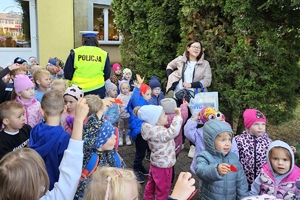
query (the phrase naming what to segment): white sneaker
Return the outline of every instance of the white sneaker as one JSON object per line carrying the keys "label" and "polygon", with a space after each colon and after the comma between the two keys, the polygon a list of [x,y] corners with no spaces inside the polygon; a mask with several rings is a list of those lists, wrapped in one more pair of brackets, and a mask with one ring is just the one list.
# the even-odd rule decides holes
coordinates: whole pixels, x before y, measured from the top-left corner
{"label": "white sneaker", "polygon": [[123,137],[121,135],[119,138],[119,146],[123,146]]}
{"label": "white sneaker", "polygon": [[190,149],[188,153],[188,157],[193,158],[194,158],[195,151],[195,147],[196,146],[192,145],[191,144]]}
{"label": "white sneaker", "polygon": [[125,139],[126,141],[126,145],[131,145],[132,144],[129,136],[127,134]]}

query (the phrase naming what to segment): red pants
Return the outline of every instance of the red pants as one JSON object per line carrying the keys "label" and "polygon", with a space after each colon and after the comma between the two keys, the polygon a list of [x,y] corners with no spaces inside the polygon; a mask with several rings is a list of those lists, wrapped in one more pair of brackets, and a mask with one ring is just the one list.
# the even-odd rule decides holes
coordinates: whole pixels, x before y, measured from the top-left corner
{"label": "red pants", "polygon": [[144,191],[144,195],[143,199],[146,200],[152,200],[155,195],[155,200],[166,200],[168,197],[171,188],[172,174],[173,169],[172,168],[160,168],[156,167],[151,164],[150,165],[150,169],[147,183]]}

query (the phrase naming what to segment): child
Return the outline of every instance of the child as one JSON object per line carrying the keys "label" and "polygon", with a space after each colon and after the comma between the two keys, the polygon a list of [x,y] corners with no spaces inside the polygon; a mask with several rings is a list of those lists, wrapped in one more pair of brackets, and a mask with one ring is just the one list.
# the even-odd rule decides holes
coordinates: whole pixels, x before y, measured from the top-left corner
{"label": "child", "polygon": [[123,71],[123,80],[127,80],[130,86],[130,91],[133,91],[134,87],[134,81],[132,77],[132,72],[129,68],[125,68]]}
{"label": "child", "polygon": [[63,98],[64,98],[64,102],[67,108],[66,112],[62,114],[60,123],[63,128],[67,133],[72,134],[74,119],[76,104],[78,100],[84,96],[84,93],[82,89],[75,85],[71,85],[73,86],[68,87],[64,93]]}
{"label": "child", "polygon": [[266,151],[271,143],[272,141],[268,136],[266,132],[266,118],[264,114],[260,111],[255,109],[246,109],[243,114],[244,123],[246,130],[241,134],[236,136],[235,139],[236,140],[239,152],[240,161],[243,166],[249,185],[249,189],[255,178],[259,175],[259,171],[262,167],[262,166],[266,161]]}
{"label": "child", "polygon": [[61,92],[62,94],[62,96],[67,88],[66,87],[67,84],[65,79],[54,79],[50,85],[51,90],[56,90]]}
{"label": "child", "polygon": [[[166,113],[168,120],[168,124],[164,126],[167,128],[169,128],[170,127],[173,119],[176,115],[175,111],[177,107],[176,101],[172,98],[164,98],[166,99],[162,99],[160,103],[163,108],[165,113]],[[180,130],[180,134],[178,135],[174,138],[175,144],[176,157],[177,156],[178,156],[182,149],[182,132],[183,126],[185,123],[188,117],[188,106],[187,108],[188,103],[186,102],[180,105],[181,116],[183,120],[182,126]]]}
{"label": "child", "polygon": [[143,121],[139,119],[139,118],[135,116],[133,111],[135,107],[140,106],[147,105],[151,98],[151,88],[147,85],[143,83],[144,79],[141,79],[140,75],[136,74],[137,80],[137,84],[130,99],[126,108],[126,109],[130,115],[128,122],[129,124],[129,130],[128,135],[132,137],[132,139],[135,143],[136,150],[135,154],[134,165],[133,164],[134,172],[135,174],[139,183],[144,183],[144,181],[140,174],[147,176],[150,173],[143,167],[142,162],[145,156],[145,152],[148,147],[148,146],[147,142],[143,139],[140,133],[141,133],[141,126]]}
{"label": "child", "polygon": [[114,73],[114,75],[110,76],[110,78],[111,82],[115,84],[117,87],[118,85],[118,81],[121,81],[122,79],[122,68],[121,64],[117,63],[115,63],[112,65],[112,69]]}
{"label": "child", "polygon": [[[84,149],[83,169],[86,169],[90,162],[89,162],[94,154],[96,155],[98,159],[93,166],[108,166],[112,167],[125,168],[125,164],[119,154],[115,151],[114,147],[116,143],[115,129],[103,116],[103,114],[108,107],[111,106],[115,99],[108,98],[101,100],[99,96],[95,95],[90,95],[87,102],[90,107],[97,107],[94,105],[90,105],[90,103],[97,103],[99,109],[96,113],[92,113],[89,117],[83,131]],[[82,199],[83,197],[86,186],[90,179],[90,175],[86,176],[82,176],[74,199]],[[92,170],[89,174],[94,172]]]}
{"label": "child", "polygon": [[[114,104],[108,108],[104,114],[106,117],[107,115],[108,120],[112,125],[116,126],[119,118],[119,111],[118,104]],[[116,98],[117,94],[117,86],[108,79],[107,81],[106,79],[105,85],[106,93],[106,97]]]}
{"label": "child", "polygon": [[29,146],[38,152],[45,162],[46,168],[49,176],[50,182],[50,190],[54,187],[54,183],[58,181],[59,175],[59,170],[58,168],[61,162],[64,152],[67,148],[70,136],[60,125],[61,114],[65,111],[65,107],[63,97],[60,92],[56,91],[47,91],[42,99],[41,106],[42,115],[46,121],[38,124],[31,130],[30,135]]}
{"label": "child", "polygon": [[127,106],[132,94],[132,92],[130,92],[130,88],[129,83],[125,80],[123,80],[119,82],[120,94],[116,97],[119,99],[123,102],[123,104],[119,104],[119,111],[120,111],[118,124],[119,134],[119,146],[123,146],[123,135],[126,135],[125,139],[126,143],[126,145],[131,145],[131,142],[129,134],[128,136],[129,128],[128,130],[129,122],[128,124],[129,114],[126,109]]}
{"label": "child", "polygon": [[296,197],[299,197],[300,191],[296,186],[296,181],[300,181],[300,169],[295,165],[294,160],[294,154],[290,146],[284,142],[279,140],[276,140],[269,145],[266,155],[267,155],[267,162],[262,165],[259,176],[257,176],[251,187],[250,195],[252,196],[260,194],[266,194],[276,196],[277,199],[296,199]]}
{"label": "child", "polygon": [[162,91],[161,90],[161,85],[156,76],[152,76],[149,82],[149,86],[151,87],[152,91],[151,98],[149,104],[154,105],[160,105],[160,101],[164,98],[164,95]]}
{"label": "child", "polygon": [[12,151],[28,146],[29,138],[31,127],[25,123],[24,109],[23,105],[17,102],[11,101],[6,101],[1,104],[0,105],[0,126],[1,128],[3,124],[4,125],[4,129],[0,132],[0,159],[6,154]]}
{"label": "child", "polygon": [[167,199],[171,186],[173,166],[174,166],[176,161],[175,154],[175,145],[174,138],[179,134],[182,123],[181,113],[179,108],[175,109],[176,116],[173,119],[170,128],[163,127],[168,124],[168,120],[166,116],[162,106],[147,105],[140,107],[136,107],[134,110],[135,114],[143,121],[141,133],[143,139],[147,141],[151,151],[150,166],[150,171],[147,184],[145,188],[143,200],[152,200],[154,196],[157,199]]}
{"label": "child", "polygon": [[37,58],[34,56],[30,56],[28,60],[30,62],[31,66],[38,65]]}
{"label": "child", "polygon": [[26,74],[26,70],[22,68],[22,66],[18,64],[14,64],[8,66],[2,70],[0,72],[0,103],[4,102],[5,101],[11,100],[11,95],[13,88],[13,82],[4,82],[2,78],[6,77],[4,76],[8,76],[11,78],[8,78],[13,80],[16,75],[21,74]]}
{"label": "child", "polygon": [[[84,99],[80,99],[78,103],[76,109],[75,129],[70,140],[68,142],[68,147],[65,151],[60,167],[60,174],[58,182],[55,185],[55,189],[48,191],[49,187],[49,180],[44,161],[37,152],[29,148],[22,148],[8,154],[0,160],[0,177],[1,181],[0,188],[0,199],[4,200],[13,199],[26,199],[35,200],[39,199],[43,200],[48,199],[73,199],[78,183],[82,169],[83,150],[82,131],[82,122],[88,111],[88,107],[85,103]],[[31,186],[29,188],[23,186]]]}
{"label": "child", "polygon": [[35,71],[33,75],[33,78],[35,83],[37,87],[37,89],[35,91],[35,97],[40,103],[41,101],[43,96],[50,88],[51,79],[50,78],[50,72],[44,69],[40,69],[36,71]]}
{"label": "child", "polygon": [[239,161],[237,156],[234,153],[230,152],[233,136],[233,132],[231,128],[228,124],[218,120],[210,120],[204,124],[203,130],[205,150],[201,151],[197,156],[195,172],[200,179],[199,186],[199,191],[201,199],[240,199],[247,196],[248,191],[247,180],[242,166]]}
{"label": "child", "polygon": [[110,167],[99,167],[93,174],[90,182],[85,192],[84,199],[86,200],[101,199],[105,200],[112,199],[118,200],[119,199],[124,199],[125,196],[127,200],[128,199],[137,200],[139,195],[138,191],[140,187],[132,171],[125,169],[121,169]]}
{"label": "child", "polygon": [[[199,128],[197,128],[199,119],[204,125],[207,121],[211,120],[215,120],[216,119],[226,123],[225,121],[225,117],[221,112],[217,111],[213,108],[208,106],[204,106],[200,111],[198,115],[191,119],[189,119],[184,127],[185,135],[191,142],[195,144],[195,154],[193,158],[193,160],[190,167],[191,171],[195,174],[195,169],[197,156],[201,151],[205,150],[204,140],[203,133],[203,127]],[[236,142],[234,138],[233,137],[232,143],[231,152],[235,153],[239,158],[239,154]]]}
{"label": "child", "polygon": [[34,85],[28,76],[22,74],[15,76],[14,83],[14,92],[15,92],[17,96],[15,100],[15,101],[20,103],[24,106],[25,110],[25,123],[29,125],[33,128],[36,125],[42,121],[42,115],[40,110],[41,106],[40,102],[37,101],[34,97]]}
{"label": "child", "polygon": [[[110,167],[98,167],[96,171],[93,174],[84,195],[84,200],[88,200],[101,199],[105,200],[112,199],[124,199],[125,196],[127,200],[128,199],[137,200],[140,186],[139,186],[131,170],[126,169],[122,169]],[[194,187],[195,180],[189,172],[181,172],[178,177],[177,181],[175,185],[172,193],[168,200],[178,199],[179,200],[186,200],[195,190],[195,185]]]}
{"label": "child", "polygon": [[57,59],[51,58],[48,61],[48,63],[46,67],[46,69],[50,72],[51,76],[50,75],[51,80],[53,80],[62,76],[64,72],[63,71],[60,67],[59,65],[59,61],[55,60]]}

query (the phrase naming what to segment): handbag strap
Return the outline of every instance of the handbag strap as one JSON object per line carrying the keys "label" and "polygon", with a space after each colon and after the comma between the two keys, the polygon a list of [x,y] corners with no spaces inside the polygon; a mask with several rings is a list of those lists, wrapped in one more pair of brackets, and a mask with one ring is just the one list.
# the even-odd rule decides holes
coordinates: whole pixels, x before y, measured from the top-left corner
{"label": "handbag strap", "polygon": [[181,80],[182,78],[182,84],[184,81],[184,73],[186,69],[187,65],[186,67],[187,63],[187,61],[186,61],[183,66],[182,71],[182,75]]}

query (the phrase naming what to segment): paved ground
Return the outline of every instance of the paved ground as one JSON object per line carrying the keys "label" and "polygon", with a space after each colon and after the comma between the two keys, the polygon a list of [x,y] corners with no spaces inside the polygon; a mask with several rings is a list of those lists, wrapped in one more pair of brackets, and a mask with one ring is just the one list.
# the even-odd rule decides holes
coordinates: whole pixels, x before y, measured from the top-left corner
{"label": "paved ground", "polygon": [[[179,156],[175,165],[175,171],[176,179],[174,180],[177,180],[178,174],[183,171],[189,171],[190,165],[192,161],[192,159],[187,156],[189,149],[189,145],[187,141],[186,140],[185,147],[181,152]],[[135,154],[135,146],[131,145],[132,146],[128,146],[124,145],[125,146],[119,147],[119,152],[122,157],[125,161],[127,168],[133,168],[133,162]],[[145,178],[145,183],[141,184],[141,188],[140,195],[139,199],[142,200],[144,188],[146,184],[147,180],[147,177],[143,177]],[[145,160],[142,162],[146,169],[149,169],[149,164],[151,163]],[[193,176],[196,180],[196,186],[198,189],[198,180],[199,180],[195,175]],[[197,193],[193,198],[193,200],[197,200],[199,195]],[[172,187],[173,188],[175,181]]]}

